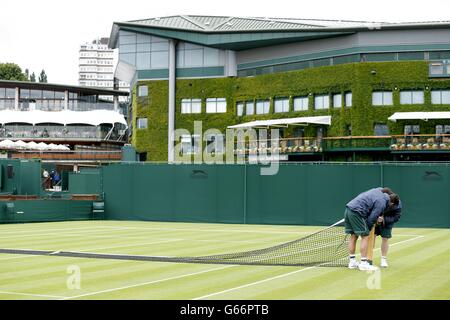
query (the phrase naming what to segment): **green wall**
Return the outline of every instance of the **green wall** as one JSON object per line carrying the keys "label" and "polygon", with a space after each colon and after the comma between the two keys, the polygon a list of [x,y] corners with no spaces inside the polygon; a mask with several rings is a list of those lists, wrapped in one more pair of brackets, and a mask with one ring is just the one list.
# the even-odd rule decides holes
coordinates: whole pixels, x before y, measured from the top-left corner
{"label": "green wall", "polygon": [[[387,123],[391,134],[402,134],[405,121],[393,122],[386,120],[396,111],[450,111],[450,105],[431,105],[431,89],[450,88],[450,79],[439,79],[429,78],[427,61],[403,61],[401,62],[369,62],[320,67],[304,70],[270,74],[244,78],[234,78],[180,79],[176,81],[176,128],[183,128],[193,132],[193,124],[195,120],[203,122],[203,129],[215,128],[224,132],[227,126],[248,121],[277,118],[328,115],[332,115],[332,124],[328,129],[327,136],[344,136],[346,125],[351,125],[353,136],[373,135],[374,123]],[[135,89],[133,93],[133,125],[138,117],[147,117],[150,121],[147,129],[133,129],[132,142],[138,152],[146,152],[148,161],[167,161],[168,80],[159,81],[140,81],[140,85],[147,84],[149,88],[149,96],[144,98],[136,98]],[[326,110],[313,110],[313,94],[328,94],[343,93],[351,90],[353,97],[352,107],[333,108]],[[274,114],[273,99],[277,97],[292,97],[310,94],[309,110],[305,111]],[[271,114],[236,117],[236,102],[257,99],[271,99]],[[425,100],[423,105],[400,105],[400,93],[403,89],[407,90],[414,89],[424,90]],[[393,90],[394,106],[372,107],[372,94],[373,90]],[[206,114],[206,98],[225,97],[227,101],[227,112],[223,114]],[[181,102],[182,98],[202,98],[202,114],[181,114]],[[421,133],[434,133],[436,124],[450,124],[449,120],[443,121],[409,121],[408,124],[421,124]],[[315,136],[315,126],[308,126],[306,130],[306,136]],[[292,129],[288,129],[286,133],[287,137],[292,136]],[[371,71],[377,71],[374,76]]]}
{"label": "green wall", "polygon": [[358,194],[370,188],[384,185],[390,187],[401,196],[404,207],[402,219],[398,226],[409,227],[450,227],[450,199],[447,194],[450,189],[450,164],[393,164],[373,163],[361,164],[303,163],[281,164],[277,175],[269,176],[260,175],[261,165],[188,165],[148,164],[136,164],[115,164],[104,167],[102,171],[104,187],[106,219],[121,220],[181,221],[227,223],[328,225],[342,218],[346,203]]}
{"label": "green wall", "polygon": [[[0,223],[43,222],[62,221],[75,220],[89,220],[95,218],[92,213],[92,201],[81,201],[59,200],[19,200],[15,201],[0,201]],[[7,204],[9,203],[15,205],[12,210],[7,210]]]}
{"label": "green wall", "polygon": [[84,169],[79,172],[69,172],[68,176],[69,180],[68,187],[68,194],[101,194],[101,188],[100,169]]}
{"label": "green wall", "polygon": [[[1,172],[0,176],[1,182],[1,193],[7,194],[32,195],[42,195],[41,184],[41,162],[33,160],[20,160],[0,159],[0,168]],[[13,177],[8,176],[8,166],[12,166]]]}

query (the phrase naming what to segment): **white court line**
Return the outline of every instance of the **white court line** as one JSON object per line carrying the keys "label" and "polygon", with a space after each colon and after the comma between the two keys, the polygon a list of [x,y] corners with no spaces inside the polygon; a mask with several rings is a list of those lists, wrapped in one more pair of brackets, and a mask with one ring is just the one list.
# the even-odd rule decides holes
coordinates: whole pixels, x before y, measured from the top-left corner
{"label": "white court line", "polygon": [[59,300],[64,300],[75,299],[84,297],[89,296],[112,292],[132,288],[163,282],[167,281],[174,280],[206,273],[225,269],[227,268],[236,267],[236,265],[231,265],[227,266],[218,268],[210,269],[193,273],[181,275],[163,279],[155,280],[143,283],[136,284],[132,285],[109,289],[100,291],[93,292],[69,297],[65,297]]}
{"label": "white court line", "polygon": [[8,231],[4,232],[5,231],[0,231],[0,234],[6,234],[25,233],[30,233],[34,231],[40,232],[47,231],[56,231],[75,230],[96,229],[97,229],[100,227],[98,226],[94,226],[92,227],[88,227],[70,228],[55,228],[51,229],[35,230],[24,230],[26,229],[12,231]]}
{"label": "white court line", "polygon": [[64,296],[57,296],[53,295],[37,294],[28,293],[16,292],[4,291],[0,291],[0,295],[2,294],[15,295],[32,296],[39,297],[52,298],[56,299],[60,299],[67,298]]}
{"label": "white court line", "polygon": [[[233,291],[263,283],[284,277],[290,276],[290,275],[298,273],[316,268],[318,268],[318,266],[313,266],[311,267],[305,268],[273,277],[261,280],[243,285],[225,290],[202,296],[195,298],[191,299],[194,300],[199,300],[226,293]],[[390,247],[396,245],[404,243],[425,237],[426,236],[418,236],[414,238],[402,241],[391,244]],[[382,249],[378,248],[373,251],[378,251]]]}

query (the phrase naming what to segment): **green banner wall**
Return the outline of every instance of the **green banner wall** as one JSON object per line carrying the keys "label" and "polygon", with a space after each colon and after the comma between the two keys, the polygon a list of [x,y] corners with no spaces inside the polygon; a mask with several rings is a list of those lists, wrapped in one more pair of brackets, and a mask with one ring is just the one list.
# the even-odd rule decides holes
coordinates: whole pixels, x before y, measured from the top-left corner
{"label": "green banner wall", "polygon": [[261,175],[261,165],[183,165],[127,163],[110,165],[102,168],[102,180],[107,219],[120,220],[182,221],[199,222],[306,225],[328,225],[342,218],[346,203],[358,194],[370,188],[380,186],[388,186],[400,195],[404,208],[402,218],[398,226],[411,227],[450,227],[450,167],[448,163],[432,164],[392,163],[303,163],[281,164],[277,175],[267,176]]}

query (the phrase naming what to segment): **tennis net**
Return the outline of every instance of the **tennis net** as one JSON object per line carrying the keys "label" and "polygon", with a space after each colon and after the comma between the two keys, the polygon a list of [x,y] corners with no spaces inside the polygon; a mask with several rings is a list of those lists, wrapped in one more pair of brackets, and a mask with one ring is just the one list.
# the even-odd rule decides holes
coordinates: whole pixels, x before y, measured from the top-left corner
{"label": "tennis net", "polygon": [[53,256],[87,258],[143,261],[167,262],[188,263],[217,264],[252,265],[285,266],[325,266],[342,267],[347,265],[349,236],[344,233],[344,219],[333,225],[298,239],[266,248],[235,253],[229,253],[217,255],[190,257],[174,257],[97,253],[84,252],[62,251],[25,250],[17,249],[0,249],[0,253],[40,255],[49,255]]}

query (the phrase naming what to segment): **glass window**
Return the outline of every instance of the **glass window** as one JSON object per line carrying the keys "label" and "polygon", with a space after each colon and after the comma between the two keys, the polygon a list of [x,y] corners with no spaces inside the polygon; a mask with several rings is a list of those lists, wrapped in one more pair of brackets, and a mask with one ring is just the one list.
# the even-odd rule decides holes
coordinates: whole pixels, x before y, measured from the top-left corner
{"label": "glass window", "polygon": [[137,53],[136,58],[136,65],[137,69],[141,70],[150,69],[150,52],[145,52],[147,53]]}
{"label": "glass window", "polygon": [[141,97],[148,96],[148,87],[145,85],[141,85],[139,86],[138,87],[138,97]]}
{"label": "glass window", "polygon": [[393,61],[397,60],[396,57],[396,53],[368,53],[370,54],[365,54],[365,61],[375,61],[373,62],[382,61]]}
{"label": "glass window", "polygon": [[120,45],[119,47],[119,51],[121,54],[124,53],[131,53],[136,52],[136,44],[126,44],[124,45]]}
{"label": "glass window", "polygon": [[322,59],[312,60],[312,67],[329,66],[330,64],[330,58],[324,58],[326,59]]}
{"label": "glass window", "polygon": [[0,98],[5,98],[6,96],[5,97],[6,93],[5,88],[0,88]]}
{"label": "glass window", "polygon": [[450,104],[450,90],[432,90],[431,93],[432,100],[432,104]]}
{"label": "glass window", "polygon": [[429,52],[429,59],[432,60],[443,60],[450,59],[450,51],[431,51],[433,52]]}
{"label": "glass window", "polygon": [[405,125],[404,128],[404,134],[406,135],[415,134],[419,134],[420,132],[420,126],[418,125]]}
{"label": "glass window", "polygon": [[20,89],[20,98],[28,99],[30,96],[30,91],[27,89]]}
{"label": "glass window", "polygon": [[347,107],[351,107],[352,105],[352,92],[347,92],[345,95],[345,106]]}
{"label": "glass window", "polygon": [[355,55],[350,55],[335,57],[333,59],[333,63],[334,65],[341,64],[357,62],[361,61],[360,60],[360,56],[357,54],[353,54]]}
{"label": "glass window", "polygon": [[147,129],[148,125],[148,119],[146,118],[137,118],[137,129]]}
{"label": "glass window", "polygon": [[220,65],[219,56],[219,50],[217,49],[204,47],[204,66],[216,66]]}
{"label": "glass window", "polygon": [[42,99],[42,91],[40,90],[30,90],[30,98],[33,99]]}
{"label": "glass window", "polygon": [[206,100],[206,113],[225,113],[226,111],[226,99],[224,98],[209,98],[207,99]]}
{"label": "glass window", "polygon": [[256,103],[256,114],[268,114],[270,111],[270,100],[258,100]]}
{"label": "glass window", "polygon": [[325,109],[329,109],[329,96],[327,95],[317,95],[319,96],[315,96],[315,105],[314,105],[316,110]]}
{"label": "glass window", "polygon": [[134,53],[120,53],[120,60],[132,65],[135,65],[136,63],[136,54]]}
{"label": "glass window", "polygon": [[254,101],[247,101],[246,104],[246,115],[253,115],[254,113]]}
{"label": "glass window", "polygon": [[43,91],[43,99],[54,99],[55,94],[54,91]]}
{"label": "glass window", "polygon": [[274,105],[275,113],[278,113],[289,112],[289,99],[287,98],[278,98],[274,100]]}
{"label": "glass window", "polygon": [[424,102],[424,95],[423,91],[401,91],[400,94],[400,103],[403,104],[423,104]]}
{"label": "glass window", "polygon": [[442,63],[431,63],[429,67],[429,71],[430,75],[440,75],[444,74],[444,64]]}
{"label": "glass window", "polygon": [[237,116],[243,116],[244,107],[244,103],[242,102],[238,102],[236,105],[237,112]]}
{"label": "glass window", "polygon": [[342,106],[342,94],[336,94],[334,95],[333,96],[333,107],[336,108],[341,108]]}
{"label": "glass window", "polygon": [[152,52],[151,55],[151,68],[153,69],[164,68],[168,68],[168,52],[166,51],[162,51],[160,52]]}
{"label": "glass window", "polygon": [[379,123],[374,125],[374,135],[377,136],[384,136],[389,135],[389,132],[388,125],[383,123]]}
{"label": "glass window", "polygon": [[137,34],[136,42],[139,43],[150,43],[151,41],[151,36],[142,34]]}
{"label": "glass window", "polygon": [[381,91],[377,92],[373,92],[372,95],[372,104],[375,106],[388,105],[392,105],[393,103],[392,92],[390,91]]}
{"label": "glass window", "polygon": [[162,42],[152,43],[151,47],[151,51],[168,51],[169,49],[169,43],[167,40],[166,42]]}
{"label": "glass window", "polygon": [[59,91],[55,92],[55,99],[62,100],[66,99],[65,98],[65,93],[63,92],[57,92]]}
{"label": "glass window", "polygon": [[198,49],[194,50],[186,50],[185,53],[185,67],[189,67],[202,66],[203,64],[203,49]]}
{"label": "glass window", "polygon": [[201,99],[182,99],[181,104],[181,113],[201,113]]}
{"label": "glass window", "polygon": [[137,44],[137,52],[150,52],[151,50],[151,44],[149,43],[140,43],[142,44]]}
{"label": "glass window", "polygon": [[303,97],[295,97],[294,100],[294,111],[301,111],[308,110],[308,104],[309,100],[307,96]]}
{"label": "glass window", "polygon": [[5,93],[6,98],[10,99],[14,99],[15,97],[16,90],[11,88],[6,88]]}

